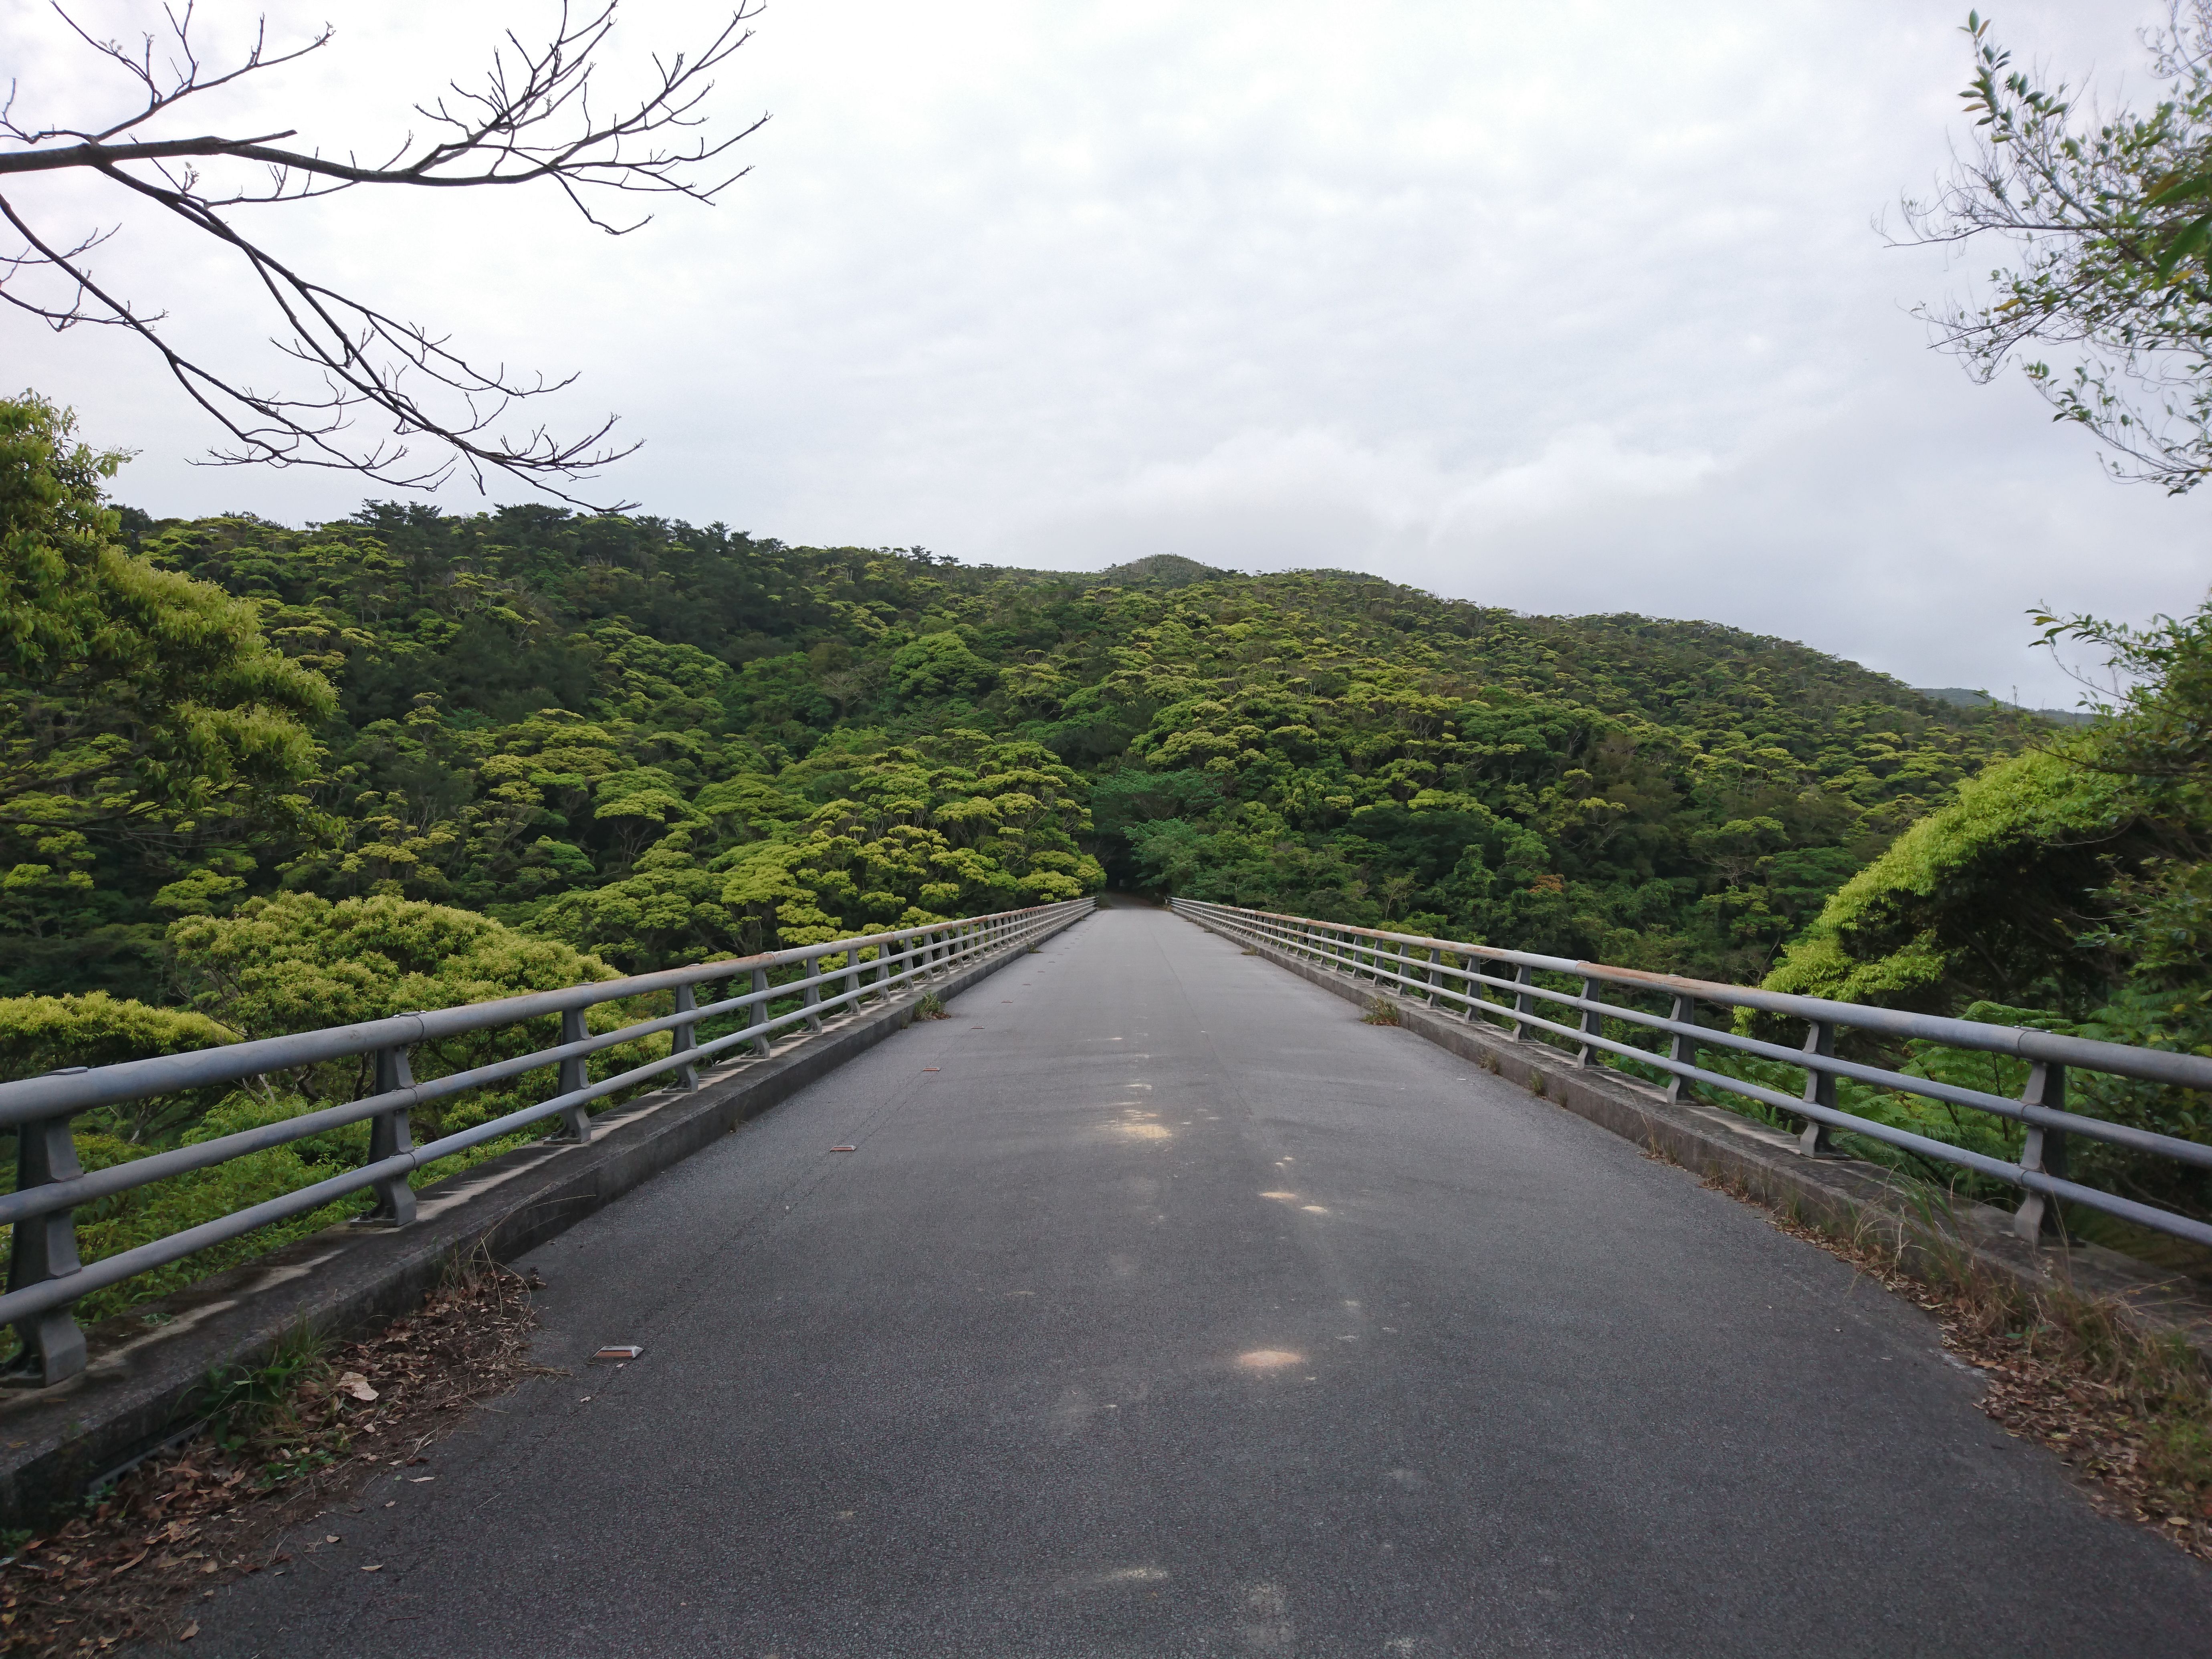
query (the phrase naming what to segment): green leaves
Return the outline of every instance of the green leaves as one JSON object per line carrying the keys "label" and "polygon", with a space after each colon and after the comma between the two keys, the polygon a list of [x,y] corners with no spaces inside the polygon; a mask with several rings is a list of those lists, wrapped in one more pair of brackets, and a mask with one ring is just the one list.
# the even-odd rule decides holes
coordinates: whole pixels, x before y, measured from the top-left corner
{"label": "green leaves", "polygon": [[[2175,11],[2171,28],[2146,34],[2161,94],[2151,106],[2078,120],[2066,88],[2009,68],[2010,56],[1990,40],[1988,20],[1969,17],[1975,74],[1964,96],[1978,135],[1935,198],[1902,204],[1915,240],[1948,244],[1995,237],[2008,250],[1986,299],[1923,308],[1941,344],[1960,356],[1977,379],[1989,380],[2015,362],[2061,419],[2088,428],[2103,443],[2113,474],[2185,493],[2212,470],[2212,286],[2207,280],[2212,226],[2212,23],[2201,9]],[[2058,348],[2057,363],[2029,347]]]}
{"label": "green leaves", "polygon": [[1994,764],[1960,790],[1955,800],[1916,824],[1836,894],[1810,932],[1766,981],[1771,988],[1942,1012],[1974,996],[2016,1002],[2053,979],[2079,992],[2099,978],[2098,966],[2074,944],[2093,895],[2109,880],[2109,860],[2149,851],[2152,841],[2117,780],[2082,769],[2058,752],[2040,748]]}
{"label": "green leaves", "polygon": [[336,707],[329,684],[270,647],[260,632],[258,606],[125,552],[100,490],[122,459],[73,444],[71,416],[36,398],[0,401],[0,844],[14,839],[17,862],[29,843],[62,832],[121,825],[205,842],[266,832],[300,836],[319,833],[317,816],[295,792],[314,775],[318,757],[310,731]]}
{"label": "green leaves", "polygon": [[[2154,276],[2161,283],[2172,283],[2183,265],[2191,264],[2203,264],[2212,250],[2212,212],[2203,212],[2166,230],[2154,266]],[[2175,175],[2145,198],[2147,207],[2171,207],[2212,200],[2212,170]]]}
{"label": "green leaves", "polygon": [[[240,514],[147,529],[148,569],[260,618],[258,672],[327,672],[341,694],[285,794],[300,830],[291,846],[234,865],[208,845],[102,840],[65,788],[20,797],[24,830],[0,878],[0,915],[26,963],[30,942],[122,960],[173,917],[191,995],[216,995],[223,940],[294,900],[398,906],[501,927],[501,951],[531,941],[631,970],[1069,896],[1115,878],[1367,921],[1427,917],[1448,929],[1737,977],[1756,975],[1823,894],[2015,735],[2004,716],[1936,710],[1893,683],[1782,641],[1639,617],[1534,618],[1451,602],[1344,572],[1248,578],[1155,562],[1099,577],[965,568],[908,550],[788,548],[712,527],[516,508],[465,517],[378,503],[344,523],[296,531]],[[371,933],[315,915],[313,963],[266,967],[249,1004],[292,983],[304,1011],[354,996],[349,961],[373,964],[359,988],[408,975]],[[253,760],[250,731],[185,724],[209,759],[178,751],[173,788],[216,823],[223,752]],[[151,798],[128,762],[105,798],[127,815]],[[101,727],[74,739],[97,765],[127,737]],[[157,658],[189,659],[189,629],[165,636]],[[271,729],[264,769],[298,767]]]}
{"label": "green leaves", "polygon": [[927,635],[899,650],[890,660],[898,695],[909,701],[959,696],[972,696],[988,690],[997,681],[999,670],[976,655],[957,633],[946,632]]}

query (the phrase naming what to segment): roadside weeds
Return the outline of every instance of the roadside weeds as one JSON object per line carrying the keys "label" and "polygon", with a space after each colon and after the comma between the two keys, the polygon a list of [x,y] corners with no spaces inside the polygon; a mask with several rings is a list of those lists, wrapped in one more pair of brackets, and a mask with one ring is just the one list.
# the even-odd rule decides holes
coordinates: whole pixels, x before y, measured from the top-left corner
{"label": "roadside weeds", "polygon": [[295,1333],[262,1366],[212,1379],[191,1438],[143,1461],[29,1537],[16,1534],[0,1568],[0,1655],[40,1658],[109,1652],[134,1639],[191,1640],[198,1632],[196,1611],[220,1586],[259,1571],[283,1571],[293,1549],[313,1553],[337,1523],[301,1530],[381,1473],[428,1463],[426,1449],[463,1422],[467,1408],[548,1369],[528,1363],[526,1350],[535,1320],[528,1282],[479,1251],[453,1266],[444,1285],[417,1310],[361,1341],[333,1346],[309,1332]]}

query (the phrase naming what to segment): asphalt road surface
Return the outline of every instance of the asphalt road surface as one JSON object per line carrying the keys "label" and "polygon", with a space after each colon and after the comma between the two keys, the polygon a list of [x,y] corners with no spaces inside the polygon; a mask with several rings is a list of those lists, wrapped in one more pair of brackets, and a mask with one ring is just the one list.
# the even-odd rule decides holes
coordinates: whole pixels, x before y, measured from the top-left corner
{"label": "asphalt road surface", "polygon": [[[2212,1573],[2143,1530],[2099,1517],[2048,1455],[2008,1437],[1976,1409],[1977,1378],[1944,1357],[1925,1316],[1638,1149],[1160,910],[1106,909],[956,999],[950,1020],[915,1025],[541,1249],[544,1360],[570,1373],[537,1380],[317,1529],[343,1538],[205,1602],[191,1655],[471,1659],[475,1656],[1000,1656],[1651,1655],[2205,1655],[2212,1652]],[[646,1347],[619,1371],[582,1363],[602,1343]]]}

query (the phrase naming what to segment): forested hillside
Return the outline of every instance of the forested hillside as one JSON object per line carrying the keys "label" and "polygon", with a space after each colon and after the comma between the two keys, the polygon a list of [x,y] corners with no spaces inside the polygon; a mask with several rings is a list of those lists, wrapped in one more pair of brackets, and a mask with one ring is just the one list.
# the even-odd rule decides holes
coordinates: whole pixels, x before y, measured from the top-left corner
{"label": "forested hillside", "polygon": [[[109,508],[102,496],[119,460],[76,444],[61,412],[34,399],[0,404],[0,711],[9,747],[0,783],[0,1071],[12,1077],[344,1022],[1076,895],[1112,882],[1741,980],[1764,975],[1840,889],[1915,823],[1942,823],[1961,783],[2048,726],[1943,703],[1804,647],[1697,622],[1521,617],[1336,570],[1246,577],[1159,556],[1090,575],[963,567],[917,550],[801,549],[714,526],[522,507],[469,516],[374,502],[343,521],[300,530],[241,514],[182,522]],[[90,1260],[360,1162],[361,1125],[147,1188],[79,1220]],[[82,1115],[76,1140],[88,1168],[274,1120],[359,1092],[346,1068],[315,1067],[217,1099],[177,1097]],[[94,1314],[329,1222],[320,1211],[112,1292]],[[503,1109],[501,1097],[468,1096],[435,1127],[460,1128]],[[418,1053],[417,1076],[441,1075],[491,1054]]]}
{"label": "forested hillside", "polygon": [[624,970],[1056,897],[1117,882],[1752,978],[1842,881],[2019,733],[2005,716],[1936,705],[1889,680],[1799,646],[1698,623],[1519,617],[1338,571],[1249,578],[1158,560],[1095,576],[964,568],[916,550],[793,548],[724,529],[527,507],[471,516],[373,503],[346,521],[298,531],[242,515],[187,522],[125,514],[132,551],[257,605],[264,636],[337,693],[303,809],[240,833],[94,836],[69,863],[11,884],[11,989],[95,988],[163,1000],[176,994],[169,926],[278,891],[436,900],[594,953]]}

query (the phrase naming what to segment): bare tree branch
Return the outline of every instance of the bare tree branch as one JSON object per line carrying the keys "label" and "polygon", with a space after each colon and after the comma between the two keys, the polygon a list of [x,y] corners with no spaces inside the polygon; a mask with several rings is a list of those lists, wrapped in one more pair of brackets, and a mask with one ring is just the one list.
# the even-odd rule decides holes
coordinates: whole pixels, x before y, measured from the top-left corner
{"label": "bare tree branch", "polygon": [[[617,236],[638,229],[650,215],[611,218],[594,209],[592,191],[672,195],[708,204],[746,171],[716,165],[767,118],[718,139],[704,131],[712,73],[745,42],[762,0],[744,0],[696,55],[654,56],[653,82],[610,116],[593,113],[591,82],[617,21],[617,0],[577,21],[564,3],[550,42],[532,48],[510,30],[477,88],[453,82],[434,102],[413,106],[431,131],[374,163],[284,145],[298,131],[167,137],[142,131],[191,98],[322,50],[333,38],[327,27],[301,46],[271,53],[262,25],[241,59],[220,73],[205,70],[193,44],[194,8],[164,8],[165,33],[148,33],[136,50],[90,35],[57,0],[53,9],[73,33],[134,81],[137,106],[120,119],[82,126],[19,123],[12,82],[0,114],[0,175],[14,189],[52,174],[91,173],[223,245],[243,261],[283,321],[278,349],[316,371],[322,390],[304,397],[255,390],[175,349],[161,331],[164,313],[141,313],[88,263],[114,228],[57,240],[38,229],[21,196],[0,197],[0,215],[22,240],[20,252],[0,255],[0,299],[60,331],[83,322],[124,327],[151,345],[184,390],[230,434],[211,461],[349,469],[398,487],[432,488],[463,468],[482,489],[489,471],[504,472],[575,506],[589,505],[563,489],[635,449],[609,443],[612,416],[582,438],[556,438],[542,424],[511,438],[500,424],[521,401],[560,391],[573,382],[477,367],[436,335],[301,274],[231,222],[231,211],[304,201],[368,185],[453,190],[552,183],[592,227]],[[390,421],[394,435],[363,444],[352,431],[363,413]],[[409,440],[428,440],[440,453],[414,459]],[[37,291],[38,278],[58,279],[58,294]],[[252,172],[234,179],[228,163],[247,163]]]}

